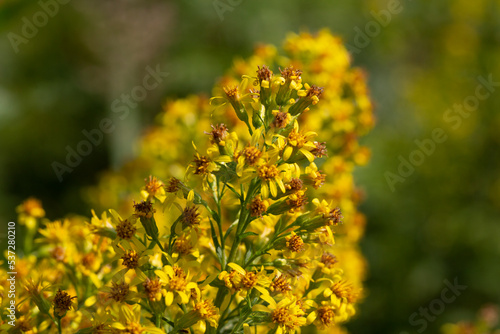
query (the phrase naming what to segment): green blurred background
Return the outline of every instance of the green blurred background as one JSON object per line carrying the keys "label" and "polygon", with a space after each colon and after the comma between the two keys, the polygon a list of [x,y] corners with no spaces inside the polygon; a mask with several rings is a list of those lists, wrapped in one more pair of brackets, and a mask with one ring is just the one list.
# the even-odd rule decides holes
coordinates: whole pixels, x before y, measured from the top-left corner
{"label": "green blurred background", "polygon": [[[235,56],[248,57],[257,43],[280,44],[288,32],[316,31],[324,27],[341,36],[350,47],[354,64],[365,69],[369,75],[369,85],[376,108],[377,126],[362,142],[373,150],[371,164],[356,171],[357,183],[367,195],[361,209],[368,217],[367,232],[360,246],[369,263],[366,298],[357,317],[346,326],[353,333],[415,333],[424,327],[409,322],[410,316],[440,297],[446,280],[468,287],[427,325],[425,332],[436,333],[444,322],[472,319],[482,304],[500,301],[500,85],[491,85],[488,98],[473,100],[481,77],[500,83],[500,3],[494,0],[392,1],[346,1],[250,0],[132,1],[62,0],[46,10],[55,14],[46,20],[39,12],[52,1],[5,1],[0,1],[0,208],[1,225],[16,218],[15,207],[29,196],[40,197],[50,219],[55,219],[71,212],[89,216],[90,209],[82,198],[82,188],[97,183],[99,172],[118,167],[134,156],[134,143],[160,110],[166,98],[182,97],[192,93],[209,93],[213,84],[231,65]],[[68,147],[75,148],[84,137],[81,131],[95,129],[105,116],[116,120],[116,128],[70,173],[65,173],[60,183],[52,167],[54,161],[65,163]],[[170,74],[121,120],[112,111],[113,102],[142,82],[147,66]],[[430,155],[419,154],[416,141],[426,141],[437,127],[443,129],[447,140],[436,144]],[[387,183],[388,172],[397,175],[402,159],[409,161],[411,157],[420,164],[402,178]],[[455,112],[461,103],[470,103],[462,114]],[[40,24],[33,29],[25,26],[34,20]]]}

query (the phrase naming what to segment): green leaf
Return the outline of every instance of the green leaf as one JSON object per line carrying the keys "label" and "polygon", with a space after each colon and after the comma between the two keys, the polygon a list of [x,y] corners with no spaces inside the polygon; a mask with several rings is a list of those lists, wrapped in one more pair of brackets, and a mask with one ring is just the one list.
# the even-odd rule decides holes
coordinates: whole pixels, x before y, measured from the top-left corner
{"label": "green leaf", "polygon": [[212,239],[214,243],[216,251],[219,261],[219,263],[222,263],[222,255],[221,248],[214,226],[213,222],[210,218],[211,233]]}
{"label": "green leaf", "polygon": [[254,232],[246,232],[244,233],[239,235],[240,239],[240,240],[245,238],[249,236],[258,236],[258,234]]}
{"label": "green leaf", "polygon": [[228,238],[227,237],[230,233],[233,228],[236,227],[239,221],[239,219],[236,219],[229,227],[225,233],[224,235],[224,239]]}

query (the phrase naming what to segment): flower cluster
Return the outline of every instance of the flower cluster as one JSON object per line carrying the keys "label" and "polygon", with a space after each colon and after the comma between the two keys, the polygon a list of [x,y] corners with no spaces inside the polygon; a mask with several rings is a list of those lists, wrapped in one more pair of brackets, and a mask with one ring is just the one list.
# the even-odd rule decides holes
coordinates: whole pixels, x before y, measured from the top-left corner
{"label": "flower cluster", "polygon": [[[364,217],[355,210],[361,194],[353,186],[352,171],[355,164],[364,164],[368,158],[368,149],[359,146],[356,138],[371,127],[373,120],[363,76],[359,70],[350,68],[348,55],[340,40],[323,30],[316,36],[305,34],[288,38],[284,47],[290,58],[279,56],[273,46],[260,47],[249,61],[237,61],[210,101],[197,97],[171,102],[162,116],[162,125],[151,130],[142,141],[142,155],[120,174],[109,174],[98,188],[92,190],[96,207],[107,205],[116,208],[91,218],[73,217],[60,221],[42,223],[32,254],[18,260],[18,277],[23,287],[18,313],[23,332],[110,333],[296,333],[306,326],[335,333],[343,333],[341,325],[353,316],[362,293],[364,262],[355,245],[363,232]],[[136,176],[145,172],[152,175],[139,187]],[[130,199],[120,196],[128,187],[136,190]],[[40,220],[42,210],[31,218]]]}

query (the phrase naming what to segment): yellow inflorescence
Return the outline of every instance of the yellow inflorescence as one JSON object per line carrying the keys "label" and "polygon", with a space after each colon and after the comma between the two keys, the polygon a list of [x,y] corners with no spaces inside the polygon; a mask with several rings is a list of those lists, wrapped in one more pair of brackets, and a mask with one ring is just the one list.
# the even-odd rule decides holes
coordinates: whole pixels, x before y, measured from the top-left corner
{"label": "yellow inflorescence", "polygon": [[[33,198],[18,209],[22,220],[40,228],[33,258],[28,254],[19,261],[19,283],[27,288],[19,291],[19,300],[26,299],[18,308],[18,322],[35,333],[57,333],[59,324],[64,332],[127,333],[230,333],[296,333],[306,326],[331,332],[343,332],[341,325],[353,316],[362,293],[365,265],[356,245],[364,230],[364,217],[355,209],[360,196],[353,183],[352,171],[357,162],[368,160],[368,150],[358,144],[357,137],[367,132],[373,124],[372,110],[362,71],[350,67],[349,57],[340,40],[324,30],[315,35],[305,33],[288,37],[284,45],[285,55],[279,55],[273,46],[260,46],[249,60],[239,60],[217,86],[216,96],[209,101],[199,96],[166,103],[165,112],[158,116],[159,125],[149,130],[140,142],[141,154],[119,173],[109,173],[88,193],[94,207],[110,209],[108,213],[86,219],[74,216],[60,222],[45,221],[42,206]],[[0,329],[8,328],[5,319]],[[77,297],[71,308],[71,296]]]}

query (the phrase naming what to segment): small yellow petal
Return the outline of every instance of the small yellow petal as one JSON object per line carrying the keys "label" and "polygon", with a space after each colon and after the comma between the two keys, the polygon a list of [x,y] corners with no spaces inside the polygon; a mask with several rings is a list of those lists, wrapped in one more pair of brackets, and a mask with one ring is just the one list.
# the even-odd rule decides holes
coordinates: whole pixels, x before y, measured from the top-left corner
{"label": "small yellow petal", "polygon": [[277,179],[276,182],[278,185],[281,191],[284,193],[286,192],[286,189],[284,184],[282,180],[281,179]]}
{"label": "small yellow petal", "polygon": [[170,306],[172,304],[174,297],[173,293],[170,291],[168,292],[167,293],[165,297],[165,304],[166,306]]}
{"label": "small yellow petal", "polygon": [[163,282],[164,283],[165,283],[169,281],[169,278],[165,272],[161,270],[157,270],[155,271],[156,275],[161,279],[159,280]]}
{"label": "small yellow petal", "polygon": [[306,321],[307,319],[307,324],[309,324],[313,323],[317,316],[317,313],[314,311],[312,312],[308,315]]}
{"label": "small yellow petal", "polygon": [[303,148],[302,147],[299,151],[307,158],[309,162],[310,162],[314,161],[315,157],[311,152]]}
{"label": "small yellow petal", "polygon": [[289,159],[293,151],[293,147],[291,146],[287,146],[283,153],[283,160],[286,161]]}
{"label": "small yellow petal", "polygon": [[271,308],[274,309],[275,309],[277,305],[276,301],[269,295],[263,294],[260,297],[260,298],[269,303]]}
{"label": "small yellow petal", "polygon": [[275,182],[271,181],[270,183],[269,181],[270,192],[273,197],[276,197],[278,192],[277,193],[277,188]]}
{"label": "small yellow petal", "polygon": [[234,263],[230,262],[232,263],[228,263],[228,266],[232,268],[234,270],[243,275],[246,275],[246,271],[240,266],[238,264]]}
{"label": "small yellow petal", "polygon": [[265,199],[269,198],[269,189],[267,184],[265,183],[261,185],[261,194],[263,199]]}
{"label": "small yellow petal", "polygon": [[226,155],[222,155],[214,159],[214,161],[219,162],[223,162],[228,163],[232,161],[232,158],[230,156]]}
{"label": "small yellow petal", "polygon": [[188,202],[192,202],[194,198],[194,191],[192,190],[190,190],[188,194],[187,199]]}

